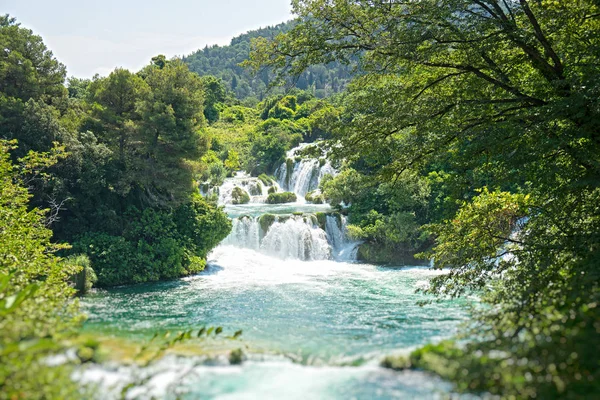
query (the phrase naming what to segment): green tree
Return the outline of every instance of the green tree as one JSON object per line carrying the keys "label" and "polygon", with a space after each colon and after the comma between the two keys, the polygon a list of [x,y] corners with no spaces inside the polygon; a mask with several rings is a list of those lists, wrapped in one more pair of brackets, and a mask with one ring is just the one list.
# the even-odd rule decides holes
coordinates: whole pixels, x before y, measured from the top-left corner
{"label": "green tree", "polygon": [[151,94],[138,105],[142,119],[140,128],[143,143],[141,153],[140,179],[147,200],[154,203],[163,201],[183,199],[193,191],[193,171],[187,161],[199,158],[206,149],[206,142],[201,133],[204,122],[203,110],[204,98],[203,84],[198,76],[190,72],[184,64],[178,61],[171,61],[163,68],[153,65],[147,67],[141,72],[151,90]]}
{"label": "green tree", "polygon": [[55,59],[51,51],[46,48],[40,36],[34,35],[32,31],[21,27],[16,20],[8,15],[0,16],[0,46],[2,50],[0,54],[0,91],[4,96],[18,99],[25,102],[31,98],[36,99],[41,99],[48,102],[54,97],[59,97],[67,94],[63,85],[66,72],[65,66]]}
{"label": "green tree", "polygon": [[331,151],[391,181],[408,169],[451,179],[445,193],[435,196],[453,212],[460,208],[454,217],[429,226],[438,239],[431,254],[438,268],[449,268],[451,273],[435,278],[429,292],[455,296],[475,291],[491,306],[478,309],[472,336],[487,358],[500,349],[505,372],[522,360],[525,383],[518,376],[489,382],[494,392],[520,397],[577,398],[599,392],[600,367],[588,350],[600,333],[597,321],[600,292],[598,275],[600,216],[597,205],[600,201],[600,109],[598,101],[600,90],[600,9],[597,1],[556,2],[548,1],[454,0],[407,2],[300,0],[293,2],[293,10],[301,19],[291,32],[272,41],[255,40],[252,64],[274,66],[280,74],[298,75],[311,64],[335,60],[349,62],[356,56],[366,74],[354,81],[344,99],[341,117],[330,125],[336,142]]}
{"label": "green tree", "polygon": [[209,123],[213,123],[219,119],[219,103],[223,103],[226,99],[226,89],[221,80],[213,76],[203,76],[201,80],[205,95],[204,104],[204,116]]}
{"label": "green tree", "polygon": [[[62,263],[55,253],[65,246],[50,243],[52,232],[45,226],[46,212],[37,208],[29,209],[28,202],[30,195],[21,180],[26,179],[10,161],[9,152],[15,144],[0,140],[0,399],[11,399],[78,398],[80,393],[77,387],[70,379],[68,366],[49,367],[47,357],[62,351],[61,340],[71,335],[78,322],[76,303],[70,299],[74,292],[67,282],[71,275],[80,270],[80,266]],[[21,160],[26,170],[35,170],[41,164],[53,163],[47,156],[30,154],[28,158]]]}

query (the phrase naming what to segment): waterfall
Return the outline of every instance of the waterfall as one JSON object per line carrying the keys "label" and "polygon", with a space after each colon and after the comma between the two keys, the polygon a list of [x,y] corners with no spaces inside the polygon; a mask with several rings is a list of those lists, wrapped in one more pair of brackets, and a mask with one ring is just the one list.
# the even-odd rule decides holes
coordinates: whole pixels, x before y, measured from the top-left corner
{"label": "waterfall", "polygon": [[329,234],[318,226],[315,215],[282,215],[278,216],[267,214],[273,220],[261,221],[261,217],[254,217],[244,216],[233,220],[232,233],[224,240],[223,244],[237,247],[253,249],[262,253],[283,259],[316,260],[323,260],[332,258],[333,247],[329,240]]}
{"label": "waterfall", "polygon": [[[332,214],[327,204],[279,205],[267,205],[266,200],[270,189],[274,187],[276,191],[286,190],[294,192],[298,197],[298,203],[305,203],[305,195],[309,192],[316,190],[322,178],[327,174],[336,175],[337,172],[326,159],[306,158],[299,158],[298,153],[310,144],[304,143],[288,152],[286,161],[276,171],[277,182],[265,184],[266,179],[253,177],[243,172],[239,172],[233,177],[227,178],[223,184],[215,190],[219,197],[219,203],[239,217],[232,219],[232,231],[222,244],[239,248],[250,249],[280,259],[293,259],[306,261],[321,260],[331,260],[350,261],[354,260],[357,244],[348,240],[346,234],[346,218],[336,213]],[[251,204],[239,204],[240,197]],[[298,208],[309,209],[308,213],[301,213]]]}
{"label": "waterfall", "polygon": [[307,193],[318,189],[319,184],[322,178],[327,174],[336,175],[337,171],[332,166],[328,160],[323,161],[313,158],[304,158],[298,159],[298,152],[306,148],[309,144],[303,143],[287,152],[287,160],[277,169],[275,174],[278,180],[279,186],[285,190],[296,193],[300,202],[304,202],[304,197]]}
{"label": "waterfall", "polygon": [[324,230],[318,223],[317,218],[314,214],[294,215],[278,215],[266,214],[259,217],[242,216],[233,220],[231,233],[223,242],[223,244],[241,248],[248,248],[281,259],[295,259],[307,261],[333,259],[343,261],[351,261],[355,259],[357,242],[349,241],[346,235],[346,218],[338,214],[326,216]]}
{"label": "waterfall", "polygon": [[261,245],[261,249],[267,254],[283,259],[297,259],[309,261],[312,260],[323,260],[331,258],[331,246],[328,242],[326,232],[305,217],[292,217],[283,222],[275,222],[270,228],[265,236]]}
{"label": "waterfall", "polygon": [[222,243],[229,245],[256,250],[259,250],[260,246],[260,226],[257,218],[253,218],[246,216],[238,218],[232,220],[232,231]]}
{"label": "waterfall", "polygon": [[[264,184],[257,178],[242,172],[237,172],[235,176],[230,178],[225,179],[224,183],[218,188],[217,192],[219,196],[218,204],[233,204],[232,192],[236,187],[240,188],[250,196],[250,203],[265,203],[267,196],[269,187]],[[204,192],[202,189],[201,192],[204,196]],[[272,183],[276,186],[277,186],[277,183]]]}
{"label": "waterfall", "polygon": [[347,221],[346,217],[338,214],[339,215],[327,215],[326,220],[326,233],[333,250],[333,258],[339,261],[352,261],[356,259],[359,242],[349,240],[347,236],[347,228],[346,230]]}

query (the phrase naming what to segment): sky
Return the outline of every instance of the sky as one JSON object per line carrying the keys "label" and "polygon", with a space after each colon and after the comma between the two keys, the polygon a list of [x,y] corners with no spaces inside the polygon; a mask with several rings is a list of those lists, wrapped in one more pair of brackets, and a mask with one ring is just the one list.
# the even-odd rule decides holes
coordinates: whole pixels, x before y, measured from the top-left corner
{"label": "sky", "polygon": [[95,74],[106,75],[117,67],[121,67],[136,71],[148,63],[153,56],[163,54],[169,57],[186,55],[207,45],[227,45],[233,37],[251,30],[280,23],[292,19],[289,0],[87,0],[0,0],[0,14],[9,14],[24,26],[31,29],[43,38],[44,42],[58,60],[67,66],[67,75],[90,79]]}

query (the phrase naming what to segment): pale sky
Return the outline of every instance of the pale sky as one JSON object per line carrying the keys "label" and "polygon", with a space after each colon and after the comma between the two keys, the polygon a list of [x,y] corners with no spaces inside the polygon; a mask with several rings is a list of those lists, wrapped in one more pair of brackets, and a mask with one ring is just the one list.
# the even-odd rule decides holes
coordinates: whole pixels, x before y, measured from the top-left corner
{"label": "pale sky", "polygon": [[67,66],[68,76],[88,78],[95,74],[106,75],[116,67],[122,67],[136,71],[148,63],[154,55],[163,54],[168,57],[186,55],[206,45],[225,45],[235,36],[253,29],[277,24],[291,19],[290,0],[100,0],[96,1],[80,0],[0,0],[0,14],[10,14],[25,27],[29,28],[42,37],[46,46],[52,50],[57,59]]}

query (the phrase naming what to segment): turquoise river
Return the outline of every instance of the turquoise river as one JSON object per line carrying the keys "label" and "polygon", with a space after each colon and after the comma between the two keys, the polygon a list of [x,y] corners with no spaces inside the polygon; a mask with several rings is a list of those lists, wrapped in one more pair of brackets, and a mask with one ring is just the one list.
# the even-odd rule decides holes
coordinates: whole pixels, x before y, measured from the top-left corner
{"label": "turquoise river", "polygon": [[[345,219],[331,213],[319,223],[315,214],[330,211],[327,205],[296,204],[275,206],[266,204],[260,191],[248,205],[230,205],[226,190],[236,186],[248,188],[256,179],[241,175],[227,181],[220,189],[220,200],[235,224],[231,235],[209,255],[209,266],[200,274],[175,281],[130,286],[97,291],[81,300],[88,319],[85,325],[86,332],[144,341],[157,332],[197,329],[203,326],[222,326],[225,333],[242,330],[243,334],[232,345],[245,351],[245,362],[231,366],[226,357],[205,357],[168,355],[146,368],[108,363],[80,371],[80,380],[99,384],[100,398],[119,398],[121,388],[129,381],[143,382],[126,394],[125,398],[244,399],[409,399],[458,398],[450,384],[423,372],[415,371],[395,372],[378,366],[385,355],[407,353],[418,346],[452,336],[461,322],[468,318],[465,301],[442,301],[420,306],[416,302],[428,299],[415,291],[438,273],[426,267],[395,267],[364,264],[353,261],[355,244],[345,238]],[[292,173],[281,172],[277,189],[295,191],[300,197],[317,185],[321,166],[312,162],[297,162]],[[260,216],[266,213],[275,214],[275,219],[269,226],[261,225]],[[301,179],[313,181],[297,183]]]}

